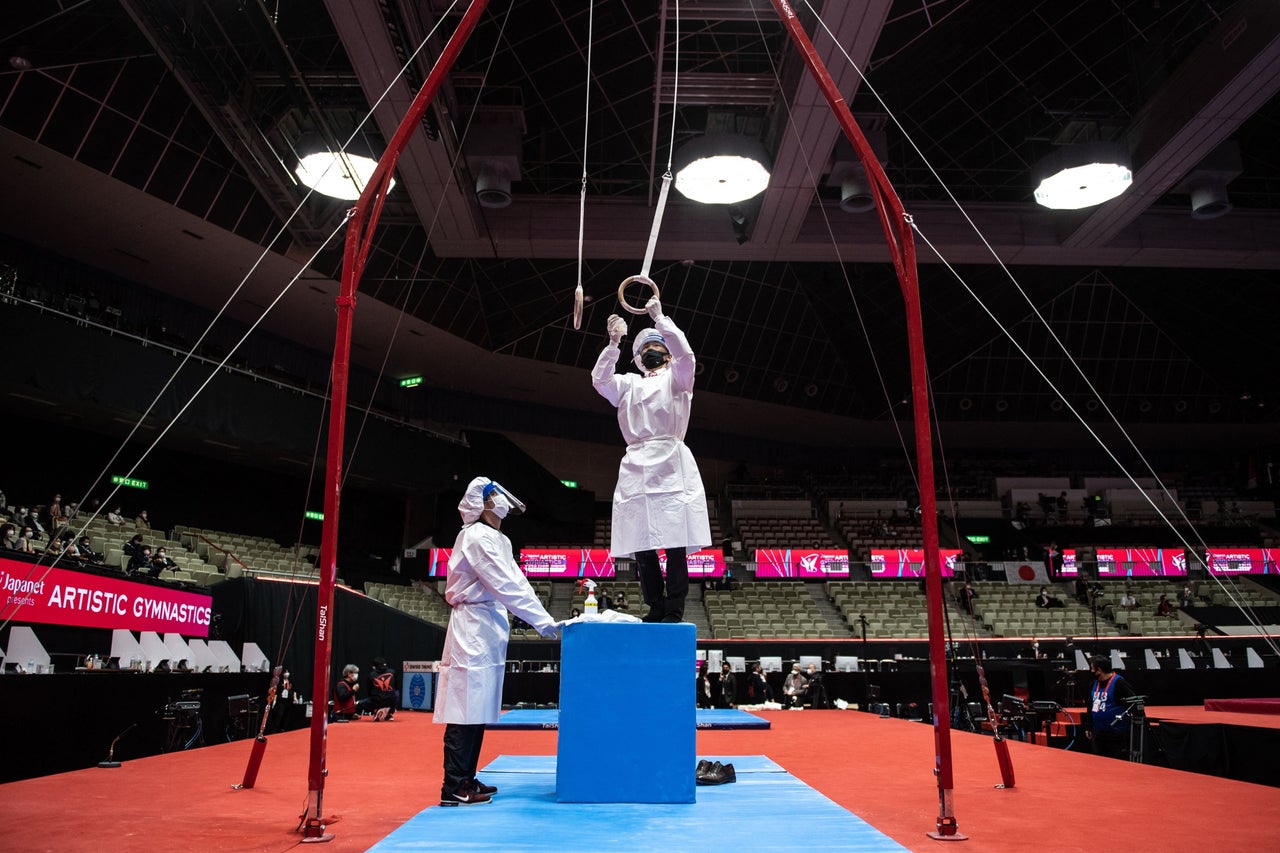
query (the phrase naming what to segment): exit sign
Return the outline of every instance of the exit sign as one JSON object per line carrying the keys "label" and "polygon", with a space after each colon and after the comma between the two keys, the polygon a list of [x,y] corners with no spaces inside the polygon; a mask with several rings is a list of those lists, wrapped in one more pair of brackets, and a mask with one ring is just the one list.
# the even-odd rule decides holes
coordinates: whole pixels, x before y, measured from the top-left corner
{"label": "exit sign", "polygon": [[990,544],[990,537],[987,535],[976,534],[974,535],[965,535],[967,540],[974,544]]}
{"label": "exit sign", "polygon": [[565,487],[569,488],[574,489],[578,488],[578,482],[573,480],[561,480],[561,482]]}
{"label": "exit sign", "polygon": [[306,511],[304,514],[305,519],[309,520],[324,521],[324,516],[323,512],[315,511]]}
{"label": "exit sign", "polygon": [[399,381],[399,387],[404,388],[410,388],[420,386],[423,382],[423,376],[415,376],[413,377],[408,377],[404,378]]}
{"label": "exit sign", "polygon": [[132,488],[144,490],[149,489],[149,482],[144,480],[125,477],[117,475],[112,475],[111,480],[112,484]]}

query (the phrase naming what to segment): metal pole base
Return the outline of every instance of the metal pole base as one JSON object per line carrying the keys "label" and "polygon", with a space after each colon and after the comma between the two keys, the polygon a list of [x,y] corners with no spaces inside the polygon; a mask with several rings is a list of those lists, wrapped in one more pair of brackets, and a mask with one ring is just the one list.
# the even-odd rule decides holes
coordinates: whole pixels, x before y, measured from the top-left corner
{"label": "metal pole base", "polygon": [[955,818],[951,816],[938,817],[936,831],[926,833],[928,837],[938,841],[967,841],[969,837],[959,832]]}
{"label": "metal pole base", "polygon": [[325,832],[326,826],[319,818],[308,818],[305,822],[303,828],[304,837],[301,839],[301,843],[323,843],[331,841],[335,838],[334,834]]}

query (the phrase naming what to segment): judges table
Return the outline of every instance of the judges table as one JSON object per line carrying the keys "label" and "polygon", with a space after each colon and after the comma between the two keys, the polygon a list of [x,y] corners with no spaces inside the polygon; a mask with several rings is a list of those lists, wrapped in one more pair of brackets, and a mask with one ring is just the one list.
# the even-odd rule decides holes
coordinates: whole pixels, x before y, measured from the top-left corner
{"label": "judges table", "polygon": [[0,783],[90,767],[105,759],[114,738],[121,736],[113,754],[116,760],[124,761],[183,747],[199,730],[206,745],[255,734],[261,717],[250,718],[242,712],[251,699],[241,698],[228,703],[228,697],[250,697],[256,706],[264,700],[271,673],[147,673],[132,671],[93,670],[67,673],[0,676],[0,707],[5,708],[6,726],[5,760],[0,763]]}

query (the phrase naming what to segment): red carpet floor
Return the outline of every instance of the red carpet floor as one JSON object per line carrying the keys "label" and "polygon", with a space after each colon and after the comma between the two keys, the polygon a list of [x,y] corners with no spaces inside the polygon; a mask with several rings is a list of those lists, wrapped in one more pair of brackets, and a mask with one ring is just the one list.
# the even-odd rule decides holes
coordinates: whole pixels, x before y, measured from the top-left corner
{"label": "red carpet floor", "polygon": [[[699,753],[762,754],[912,850],[1025,851],[1268,851],[1277,849],[1274,815],[1280,814],[1280,789],[1011,742],[1018,784],[1012,791],[993,788],[1000,778],[990,737],[954,733],[955,812],[967,842],[949,845],[926,838],[937,816],[937,791],[933,778],[933,735],[929,726],[857,712],[810,711],[761,713],[774,724],[769,731],[698,731]],[[294,828],[306,802],[307,731],[272,736],[255,790],[231,790],[242,777],[251,744],[245,741],[144,759],[127,760],[120,769],[93,769],[0,785],[3,850],[108,853],[214,851],[285,851],[300,843]],[[361,722],[330,726],[325,811],[336,839],[319,850],[364,850],[438,798],[442,728],[431,725],[430,715],[403,713],[392,723]],[[482,765],[500,754],[550,754],[555,752],[556,732],[494,730],[486,735]],[[812,839],[787,840],[786,815],[723,815],[707,815],[709,833],[717,820],[761,820],[761,850],[813,849]],[[697,842],[673,838],[671,850],[705,848],[710,835]],[[610,731],[600,730],[601,764],[607,766]],[[561,853],[552,838],[546,848]]]}

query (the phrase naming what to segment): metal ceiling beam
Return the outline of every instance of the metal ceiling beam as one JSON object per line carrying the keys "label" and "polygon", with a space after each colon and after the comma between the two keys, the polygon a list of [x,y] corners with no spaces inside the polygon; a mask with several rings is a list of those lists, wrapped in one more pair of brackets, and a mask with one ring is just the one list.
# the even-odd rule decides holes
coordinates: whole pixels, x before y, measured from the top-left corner
{"label": "metal ceiling beam", "polygon": [[[817,187],[840,133],[840,129],[818,87],[809,74],[798,75],[796,88],[776,108],[785,111],[786,125],[781,132],[769,185],[763,196],[751,234],[751,241],[769,244],[790,242],[798,231],[816,196]],[[824,31],[815,32],[814,43],[822,62],[831,70],[833,81],[847,102],[851,102],[861,81],[857,69],[867,66],[892,4],[889,0],[871,0],[857,3],[828,3],[822,8],[833,7],[823,18],[835,39],[829,38]],[[845,50],[853,60],[853,65],[844,58]]]}
{"label": "metal ceiling beam", "polygon": [[1225,12],[1219,25],[1172,75],[1151,101],[1141,110],[1129,132],[1129,144],[1134,156],[1134,181],[1129,191],[1095,209],[1064,242],[1065,247],[1092,248],[1107,246],[1145,210],[1170,190],[1280,90],[1280,5],[1271,0],[1246,0]]}

